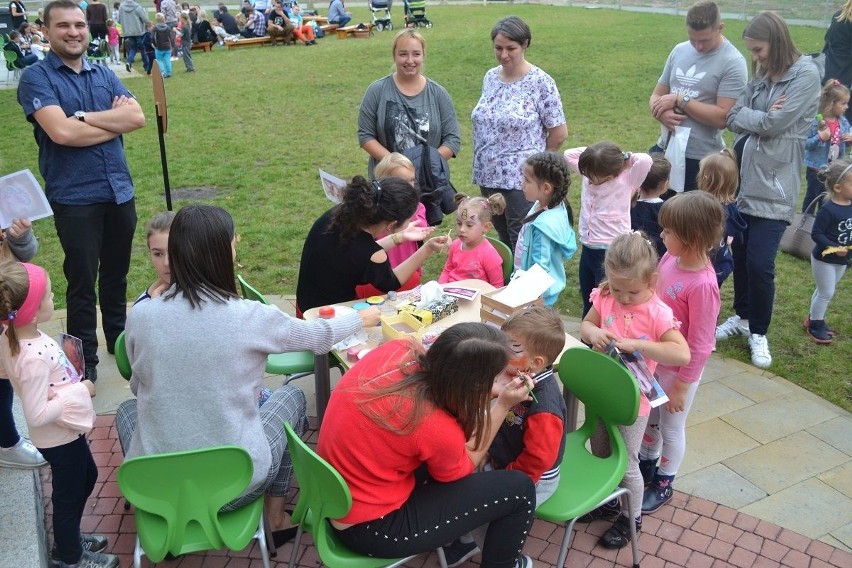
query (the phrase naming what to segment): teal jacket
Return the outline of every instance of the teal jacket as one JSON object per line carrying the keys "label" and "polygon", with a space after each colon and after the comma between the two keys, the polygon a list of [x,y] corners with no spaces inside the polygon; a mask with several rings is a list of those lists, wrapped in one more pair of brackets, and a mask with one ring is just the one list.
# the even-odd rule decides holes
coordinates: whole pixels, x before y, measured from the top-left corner
{"label": "teal jacket", "polygon": [[[522,235],[517,244],[516,257],[516,267],[525,270],[537,263],[554,278],[555,282],[545,293],[543,297],[546,306],[552,306],[556,302],[561,291],[565,288],[566,280],[564,261],[572,257],[577,248],[575,233],[570,223],[564,202],[557,208],[544,210],[522,228]],[[540,207],[537,201],[528,214],[534,215]]]}

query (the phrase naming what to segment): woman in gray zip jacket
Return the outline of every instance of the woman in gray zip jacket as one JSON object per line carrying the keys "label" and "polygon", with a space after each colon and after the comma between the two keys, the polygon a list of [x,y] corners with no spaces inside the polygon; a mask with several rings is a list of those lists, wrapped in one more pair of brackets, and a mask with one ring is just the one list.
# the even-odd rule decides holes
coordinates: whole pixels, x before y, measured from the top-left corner
{"label": "woman in gray zip jacket", "polygon": [[757,367],[766,368],[772,363],[766,336],[771,320],[775,291],[775,259],[784,229],[792,220],[798,204],[806,136],[816,114],[820,90],[820,71],[811,57],[800,53],[793,44],[786,23],[772,12],[761,12],[749,23],[743,33],[744,43],[752,58],[752,79],[727,116],[728,129],[737,134],[734,147],[740,159],[740,183],[737,205],[747,224],[742,242],[732,247],[734,262],[734,315],[717,327],[716,341],[738,336],[748,336],[752,362]]}

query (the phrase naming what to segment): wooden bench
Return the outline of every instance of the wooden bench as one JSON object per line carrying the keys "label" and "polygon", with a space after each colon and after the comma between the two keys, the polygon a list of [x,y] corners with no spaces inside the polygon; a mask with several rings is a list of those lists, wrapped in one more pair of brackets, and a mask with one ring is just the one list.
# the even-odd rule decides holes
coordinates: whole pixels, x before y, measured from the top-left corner
{"label": "wooden bench", "polygon": [[[338,39],[347,39],[351,36],[357,38],[369,38],[372,32],[373,24],[371,23],[362,23],[360,24],[337,28],[336,31]],[[361,25],[361,28],[357,27]]]}
{"label": "wooden bench", "polygon": [[315,21],[318,25],[322,26],[323,25],[328,24],[328,20],[327,16],[309,15],[303,15],[304,22]]}
{"label": "wooden bench", "polygon": [[326,24],[319,26],[325,35],[329,35],[331,33],[335,31],[339,28],[339,24]]}
{"label": "wooden bench", "polygon": [[212,51],[212,42],[197,42],[192,44],[191,51],[202,50],[206,53]]}
{"label": "wooden bench", "polygon": [[257,45],[263,46],[272,44],[272,39],[268,36],[261,36],[263,37],[244,38],[234,41],[226,41],[225,44],[228,50],[234,48],[247,47]]}

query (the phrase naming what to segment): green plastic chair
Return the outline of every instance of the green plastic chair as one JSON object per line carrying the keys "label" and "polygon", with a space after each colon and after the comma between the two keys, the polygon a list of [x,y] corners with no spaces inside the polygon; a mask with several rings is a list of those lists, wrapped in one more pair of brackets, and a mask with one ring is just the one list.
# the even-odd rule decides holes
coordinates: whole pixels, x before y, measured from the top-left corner
{"label": "green plastic chair", "polygon": [[270,567],[263,521],[263,495],[249,504],[234,511],[220,512],[221,508],[239,496],[248,486],[252,478],[253,466],[250,456],[244,449],[236,446],[219,446],[181,452],[143,456],[126,460],[120,467],[117,474],[118,485],[123,495],[135,508],[134,515],[137,533],[134,555],[134,567],[139,568],[144,553],[153,564],[162,561],[169,553],[175,556],[195,552],[214,549],[243,550],[255,537],[259,541],[264,568]]}
{"label": "green plastic chair", "polygon": [[[330,524],[328,519],[343,518],[352,507],[351,494],[342,476],[327,462],[306,445],[286,421],[284,425],[288,443],[287,447],[299,487],[299,498],[291,518],[299,527],[294,543],[289,564],[290,568],[295,567],[301,538],[306,531],[311,534],[320,559],[324,565],[334,568],[393,568],[401,565],[417,555],[401,559],[384,559],[360,555],[349,550],[340,542]],[[446,560],[442,549],[438,549],[440,567],[446,568]]]}
{"label": "green plastic chair", "polygon": [[115,351],[114,355],[117,368],[121,376],[128,381],[131,379],[132,373],[131,365],[129,359],[126,349],[125,331],[122,331],[116,339],[114,351]]}
{"label": "green plastic chair", "polygon": [[[271,375],[285,375],[284,385],[296,379],[314,374],[315,364],[314,354],[309,351],[301,351],[268,355],[265,371]],[[263,294],[248,284],[242,276],[237,276],[243,298],[258,301],[266,305],[270,304]]]}
{"label": "green plastic chair", "polygon": [[18,57],[17,53],[13,51],[4,49],[3,51],[7,72],[6,84],[10,84],[10,74],[13,80],[19,80],[21,75],[22,70],[16,65]]}
{"label": "green plastic chair", "polygon": [[502,260],[503,269],[504,285],[507,285],[514,270],[514,259],[513,254],[509,247],[498,238],[492,237],[486,235],[487,240],[494,246]]}
{"label": "green plastic chair", "polygon": [[[628,370],[610,357],[583,347],[567,349],[560,360],[559,375],[565,389],[570,390],[585,406],[585,421],[582,427],[567,435],[558,488],[554,494],[537,508],[535,516],[550,522],[567,523],[556,566],[564,566],[571,540],[573,527],[577,518],[618,496],[630,493],[627,489],[618,487],[626,470],[628,457],[625,445],[617,426],[633,424],[637,418],[639,406],[639,390],[637,381]],[[602,421],[610,440],[611,455],[603,458],[594,456],[585,446],[597,428],[598,420]],[[634,568],[639,566],[638,547],[634,524],[630,522]],[[630,520],[634,519],[639,511],[629,510]]]}

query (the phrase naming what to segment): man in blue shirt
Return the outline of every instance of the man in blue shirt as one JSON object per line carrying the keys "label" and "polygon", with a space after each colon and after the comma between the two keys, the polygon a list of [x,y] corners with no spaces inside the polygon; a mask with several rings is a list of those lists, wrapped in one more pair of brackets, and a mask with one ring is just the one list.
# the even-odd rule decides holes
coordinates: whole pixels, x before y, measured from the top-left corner
{"label": "man in blue shirt", "polygon": [[85,15],[73,0],[56,0],[45,7],[44,19],[52,49],[43,60],[25,70],[18,86],[18,101],[34,128],[34,135],[39,148],[39,168],[45,183],[45,192],[53,210],[55,226],[65,255],[64,270],[67,283],[67,332],[82,339],[87,379],[97,380],[98,349],[95,281],[108,351],[113,352],[116,338],[124,328],[126,317],[126,292],[132,240],[136,224],[134,189],[123,148],[122,135],[145,126],[145,115],[137,101],[108,67],[89,64],[85,57],[89,33]]}

